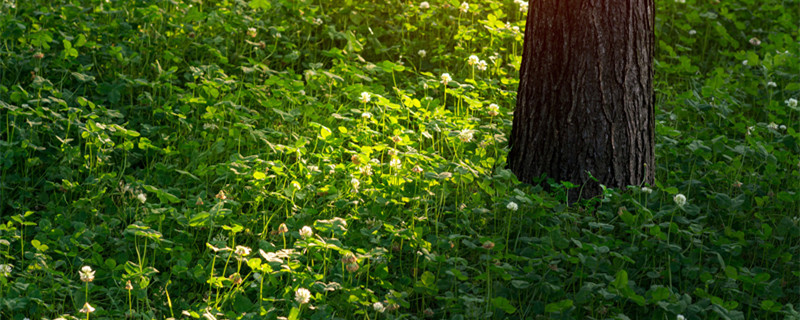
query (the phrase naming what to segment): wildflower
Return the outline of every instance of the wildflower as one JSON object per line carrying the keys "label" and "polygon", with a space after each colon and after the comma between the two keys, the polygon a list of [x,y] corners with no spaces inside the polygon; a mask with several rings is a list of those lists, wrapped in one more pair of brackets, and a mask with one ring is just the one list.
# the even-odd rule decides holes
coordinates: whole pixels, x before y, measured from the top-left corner
{"label": "wildflower", "polygon": [[479,58],[475,55],[470,55],[468,59],[468,64],[471,65],[471,66],[476,64],[479,63]]}
{"label": "wildflower", "polygon": [[346,265],[346,270],[349,272],[354,272],[358,271],[359,267],[360,266],[356,263],[351,263]]}
{"label": "wildflower", "polygon": [[275,36],[275,37],[279,39],[283,36],[279,33],[276,33]]}
{"label": "wildflower", "polygon": [[279,234],[285,233],[288,232],[288,228],[285,223],[283,223],[279,225],[278,230],[277,230]]}
{"label": "wildflower", "polygon": [[370,176],[373,174],[372,167],[370,164],[366,164],[366,165],[359,168],[359,172],[363,175]]}
{"label": "wildflower", "polygon": [[358,179],[354,178],[352,178],[350,182],[353,188],[353,189],[357,191],[359,187],[360,183]]}
{"label": "wildflower", "polygon": [[520,8],[520,12],[526,13],[528,10],[528,2],[521,1],[519,2]]}
{"label": "wildflower", "polygon": [[691,30],[690,29],[688,33],[691,37],[691,35],[695,35],[697,32],[696,30],[692,29]]}
{"label": "wildflower", "polygon": [[776,130],[778,129],[778,125],[776,123],[772,122],[769,125],[768,123],[768,128],[771,129]]}
{"label": "wildflower", "polygon": [[83,308],[78,311],[81,313],[91,313],[95,311],[95,308],[91,306],[88,302],[86,302],[83,307]]}
{"label": "wildflower", "polygon": [[685,3],[685,0],[675,0],[676,3]]}
{"label": "wildflower", "polygon": [[483,243],[482,247],[485,249],[490,250],[494,248],[495,246],[495,244],[491,241],[487,241]]}
{"label": "wildflower", "polygon": [[198,206],[203,205],[204,203],[200,197],[198,197],[195,204]]}
{"label": "wildflower", "polygon": [[372,116],[373,115],[369,112],[366,112],[362,113],[361,117],[365,119],[370,119]]}
{"label": "wildflower", "polygon": [[787,128],[785,125],[780,125],[780,130],[785,131]]}
{"label": "wildflower", "polygon": [[321,25],[323,22],[323,20],[319,18],[315,18],[313,22],[316,25]]}
{"label": "wildflower", "polygon": [[399,143],[403,140],[398,136],[394,136],[391,138],[394,143]]}
{"label": "wildflower", "polygon": [[758,46],[762,43],[761,42],[758,38],[754,37],[749,40],[749,41],[752,45],[757,46]]}
{"label": "wildflower", "polygon": [[233,273],[235,274],[231,274],[228,278],[234,285],[238,285],[242,283],[244,281],[239,273]]}
{"label": "wildflower", "polygon": [[145,203],[147,199],[146,194],[142,193],[139,193],[137,196],[137,198],[140,202],[144,204]]}
{"label": "wildflower", "polygon": [[796,107],[798,105],[798,101],[794,98],[789,98],[791,99],[785,100],[786,105],[792,108]]}
{"label": "wildflower", "polygon": [[452,81],[452,79],[449,73],[443,73],[441,76],[441,80],[440,82],[446,86],[447,86],[448,82]]}
{"label": "wildflower", "polygon": [[646,193],[650,194],[654,191],[651,188],[647,187],[642,187],[641,190],[644,193]]}
{"label": "wildflower", "polygon": [[310,301],[311,295],[310,291],[304,288],[300,288],[295,291],[295,300],[302,305],[302,304],[306,304]]}
{"label": "wildflower", "polygon": [[251,249],[249,247],[241,246],[236,246],[235,249],[235,254],[239,255],[241,257],[247,256],[251,253]]}
{"label": "wildflower", "polygon": [[682,314],[678,314],[676,318],[676,320],[685,320],[685,318]]}
{"label": "wildflower", "polygon": [[751,126],[747,127],[747,135],[751,135],[752,131],[756,130],[755,129],[755,126]]}
{"label": "wildflower", "polygon": [[508,209],[512,211],[517,211],[518,209],[518,205],[514,202],[509,202],[506,207]]}
{"label": "wildflower", "polygon": [[419,6],[421,10],[422,9],[428,9],[430,6],[428,2],[426,1],[422,1],[424,2],[421,2]]}
{"label": "wildflower", "polygon": [[346,264],[356,263],[356,258],[354,254],[349,252],[348,252],[341,258],[342,262]]}
{"label": "wildflower", "polygon": [[380,302],[375,302],[373,305],[374,310],[380,313],[382,313],[386,310],[385,309],[384,305]]}
{"label": "wildflower", "polygon": [[417,173],[422,173],[423,171],[422,167],[416,166],[412,169],[412,172]]}
{"label": "wildflower", "polygon": [[483,71],[487,70],[488,65],[485,60],[481,60],[477,63],[477,67],[479,71]]}
{"label": "wildflower", "polygon": [[747,66],[748,64],[748,60],[743,60],[742,63],[742,65]]}
{"label": "wildflower", "polygon": [[371,97],[370,93],[366,92],[362,92],[360,97],[359,101],[363,103],[367,103],[370,102],[371,98]]}
{"label": "wildflower", "polygon": [[738,188],[739,188],[743,185],[742,182],[738,181],[737,181],[733,183],[732,186]]}
{"label": "wildflower", "polygon": [[91,282],[93,281],[95,277],[95,273],[90,266],[83,266],[79,272],[81,281],[86,282]]}
{"label": "wildflower", "polygon": [[390,156],[394,156],[397,155],[397,150],[393,149],[389,149],[387,152]]}
{"label": "wildflower", "polygon": [[459,8],[459,9],[462,13],[466,13],[469,9],[469,4],[466,2],[462,2]]}
{"label": "wildflower", "polygon": [[222,200],[226,200],[227,198],[223,190],[221,190],[216,194],[215,198]]}
{"label": "wildflower", "polygon": [[499,113],[499,107],[497,104],[491,103],[488,108],[489,110],[488,114],[491,116],[497,116]]}
{"label": "wildflower", "polygon": [[401,160],[398,158],[393,158],[390,162],[390,164],[389,165],[394,168],[399,170],[401,167]]}
{"label": "wildflower", "polygon": [[777,87],[777,84],[774,82],[771,81],[767,83],[767,87]]}
{"label": "wildflower", "polygon": [[301,185],[296,181],[292,181],[291,184],[295,189],[299,190],[301,189]]}
{"label": "wildflower", "polygon": [[126,282],[125,289],[129,291],[132,290],[133,290],[133,286],[131,281],[129,280]]}
{"label": "wildflower", "polygon": [[312,236],[313,236],[313,231],[310,226],[305,226],[301,228],[299,232],[302,237],[304,238],[308,238]]}
{"label": "wildflower", "polygon": [[12,270],[13,265],[9,264],[0,264],[0,275],[7,277],[9,276]]}
{"label": "wildflower", "polygon": [[418,53],[419,56],[424,58],[425,57],[427,53],[426,54],[426,50],[419,50]]}
{"label": "wildflower", "polygon": [[36,52],[33,56],[33,58],[38,60],[43,59],[44,55],[44,54],[40,52]]}
{"label": "wildflower", "polygon": [[423,312],[423,314],[427,317],[432,317],[434,314],[433,310],[429,308],[426,308]]}
{"label": "wildflower", "polygon": [[687,199],[686,198],[683,194],[676,194],[673,199],[676,204],[680,207],[683,207],[686,203]]}
{"label": "wildflower", "polygon": [[247,33],[247,35],[251,37],[251,38],[255,38],[257,35],[257,30],[258,29],[250,27],[252,28],[248,28]]}
{"label": "wildflower", "polygon": [[473,130],[465,129],[461,131],[458,136],[459,140],[466,143],[471,142],[471,141],[473,138],[474,131]]}

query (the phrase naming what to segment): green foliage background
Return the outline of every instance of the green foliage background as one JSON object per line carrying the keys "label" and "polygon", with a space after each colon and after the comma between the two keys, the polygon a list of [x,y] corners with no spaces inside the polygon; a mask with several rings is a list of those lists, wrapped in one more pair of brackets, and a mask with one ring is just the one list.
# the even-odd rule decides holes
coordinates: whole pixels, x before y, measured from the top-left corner
{"label": "green foliage background", "polygon": [[[119,318],[294,319],[412,318],[459,319],[674,319],[679,313],[689,319],[800,319],[800,108],[791,99],[800,99],[800,1],[657,1],[656,34],[657,185],[607,191],[602,197],[568,207],[564,189],[581,187],[553,182],[554,193],[520,183],[504,166],[515,98],[525,16],[518,2],[503,0],[474,1],[464,13],[458,1],[431,0],[427,9],[411,1],[173,0],[1,0],[0,15],[0,263],[12,271],[0,273],[0,318]],[[84,284],[77,274],[83,265],[97,270],[95,280]],[[310,289],[312,301],[302,305],[294,296],[298,288]],[[473,53],[488,64],[485,72],[467,63]],[[314,237],[301,237],[302,226],[313,227]],[[78,311],[88,302],[97,309],[89,315]],[[247,256],[233,252],[238,245],[253,249]],[[672,200],[680,193],[689,201],[680,207]],[[443,85],[443,72],[454,79]]]}

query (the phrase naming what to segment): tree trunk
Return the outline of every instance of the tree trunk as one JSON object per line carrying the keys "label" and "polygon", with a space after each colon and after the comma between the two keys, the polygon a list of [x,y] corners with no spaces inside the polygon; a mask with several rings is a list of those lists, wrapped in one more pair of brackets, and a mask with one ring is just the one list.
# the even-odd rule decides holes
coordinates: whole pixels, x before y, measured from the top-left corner
{"label": "tree trunk", "polygon": [[654,182],[654,97],[653,88],[654,0],[530,0],[520,74],[520,81],[510,140],[511,149],[508,158],[508,165],[521,181],[530,182],[544,174],[558,182],[567,181],[584,186],[582,197],[592,197],[602,192],[598,183],[591,181],[587,172],[608,187],[622,187]]}

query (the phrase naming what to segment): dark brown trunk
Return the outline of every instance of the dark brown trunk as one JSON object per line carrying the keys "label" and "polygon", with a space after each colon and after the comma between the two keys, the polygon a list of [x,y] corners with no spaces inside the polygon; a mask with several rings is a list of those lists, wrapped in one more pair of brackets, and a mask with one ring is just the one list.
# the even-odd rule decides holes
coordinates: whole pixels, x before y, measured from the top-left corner
{"label": "dark brown trunk", "polygon": [[536,0],[530,2],[525,33],[523,57],[520,72],[520,81],[510,140],[511,149],[508,158],[508,165],[521,181],[530,182],[544,174],[558,182],[567,181],[584,186],[583,197],[590,197],[602,193],[599,184],[590,181],[587,171],[607,187],[622,187],[654,182],[654,104],[653,81],[654,23],[654,0]]}

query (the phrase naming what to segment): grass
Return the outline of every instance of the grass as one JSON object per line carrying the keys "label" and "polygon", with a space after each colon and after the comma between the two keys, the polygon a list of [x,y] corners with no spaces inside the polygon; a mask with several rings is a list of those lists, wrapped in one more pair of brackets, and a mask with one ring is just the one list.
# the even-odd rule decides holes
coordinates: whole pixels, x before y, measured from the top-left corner
{"label": "grass", "polygon": [[[800,319],[800,110],[795,99],[800,98],[799,1],[656,1],[656,185],[607,190],[602,197],[568,206],[565,191],[578,186],[550,181],[553,191],[521,183],[504,166],[516,92],[525,14],[514,0],[484,0],[462,11],[458,1],[429,1],[428,9],[407,1],[333,1],[255,0],[177,1],[97,0],[29,1],[0,0],[0,310],[0,318],[158,319],[171,318],[238,319],[475,319],[678,319]],[[486,69],[467,63],[471,54],[486,62]]]}

